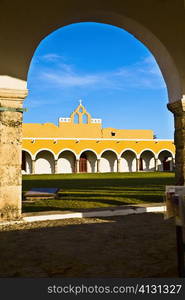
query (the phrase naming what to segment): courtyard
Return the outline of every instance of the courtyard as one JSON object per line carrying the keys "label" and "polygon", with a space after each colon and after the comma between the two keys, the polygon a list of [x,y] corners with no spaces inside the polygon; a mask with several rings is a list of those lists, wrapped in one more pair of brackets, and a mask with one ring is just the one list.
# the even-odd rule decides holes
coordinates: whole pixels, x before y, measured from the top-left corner
{"label": "courtyard", "polygon": [[73,219],[32,223],[6,226],[0,228],[0,250],[1,254],[0,259],[0,277],[74,277],[99,278],[106,277],[113,278],[118,277],[122,278],[135,277],[141,278],[172,277],[177,277],[175,229],[173,220],[165,221],[163,214],[155,213],[146,213],[144,214],[114,217],[108,218],[93,218]]}
{"label": "courtyard", "polygon": [[[163,213],[144,213],[137,215],[130,215],[124,216],[72,219],[3,225],[0,226],[0,250],[1,254],[0,263],[0,277],[85,277],[89,278],[112,277],[129,278],[140,277],[177,277],[175,225],[173,219],[165,220]],[[124,205],[162,203],[164,199],[164,191],[165,185],[174,185],[174,174],[161,172],[155,173],[142,173],[121,173],[87,174],[29,175],[23,175],[23,193],[33,187],[56,187],[60,188],[58,199],[44,200],[37,200],[33,203],[23,202],[23,212],[42,213],[46,211],[67,210],[73,211]]]}
{"label": "courtyard", "polygon": [[38,200],[34,203],[30,202],[23,202],[23,212],[55,211],[58,210],[77,210],[99,208],[124,205],[141,204],[160,203],[164,201],[164,193],[166,185],[174,185],[174,173],[170,172],[135,172],[131,173],[118,173],[88,174],[57,174],[35,175],[23,175],[23,197],[25,192],[32,188],[43,187],[56,187],[60,189],[58,198],[49,200]]}

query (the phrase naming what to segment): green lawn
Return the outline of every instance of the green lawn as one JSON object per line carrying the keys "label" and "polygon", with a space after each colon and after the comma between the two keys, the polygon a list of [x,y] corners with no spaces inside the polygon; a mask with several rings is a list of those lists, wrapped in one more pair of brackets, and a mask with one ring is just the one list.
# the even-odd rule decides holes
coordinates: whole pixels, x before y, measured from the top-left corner
{"label": "green lawn", "polygon": [[151,173],[140,172],[138,173],[118,173],[84,174],[70,174],[36,175],[23,175],[23,193],[33,187],[59,187],[60,189],[59,198],[55,200],[38,200],[34,203],[23,203],[23,212],[43,211],[54,210],[67,210],[72,209],[72,210],[84,208],[93,208],[113,206],[117,206],[127,204],[133,204],[158,202],[162,202],[164,193],[165,185],[174,185],[174,173],[161,172]]}

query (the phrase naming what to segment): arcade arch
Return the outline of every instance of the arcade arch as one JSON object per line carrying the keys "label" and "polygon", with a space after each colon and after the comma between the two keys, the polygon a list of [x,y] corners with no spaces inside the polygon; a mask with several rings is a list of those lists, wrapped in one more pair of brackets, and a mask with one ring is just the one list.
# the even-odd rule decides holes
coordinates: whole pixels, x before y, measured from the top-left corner
{"label": "arcade arch", "polygon": [[158,171],[172,171],[174,170],[173,159],[173,153],[172,155],[171,151],[167,150],[161,150],[159,154],[158,155]]}
{"label": "arcade arch", "polygon": [[97,172],[97,154],[92,150],[85,150],[81,152],[79,160],[79,172],[88,173],[93,173]]}
{"label": "arcade arch", "polygon": [[120,157],[121,162],[120,163],[120,171],[123,172],[136,172],[137,170],[137,157],[135,152],[131,150],[127,150],[123,151]]}
{"label": "arcade arch", "polygon": [[47,150],[42,150],[38,152],[35,157],[35,173],[38,174],[51,174],[55,172],[55,162],[53,153]]}
{"label": "arcade arch", "polygon": [[26,150],[22,150],[22,174],[32,174],[32,156],[30,152]]}
{"label": "arcade arch", "polygon": [[140,154],[139,163],[139,170],[142,171],[146,171],[144,172],[151,171],[155,171],[155,155],[152,150],[145,150]]}
{"label": "arcade arch", "polygon": [[58,155],[57,166],[57,173],[74,173],[75,171],[75,167],[76,157],[74,153],[72,151],[68,150],[64,150]]}
{"label": "arcade arch", "polygon": [[117,165],[118,157],[115,151],[111,150],[105,150],[101,153],[100,158],[100,172],[104,173],[105,172],[117,172]]}
{"label": "arcade arch", "polygon": [[[43,3],[37,1],[37,10],[34,5],[30,5],[28,14],[28,5],[27,1],[21,1],[14,0],[14,13],[10,13],[9,6],[9,2],[5,1],[0,5],[3,12],[1,19],[4,30],[0,37],[1,50],[0,73],[0,103],[2,107],[8,108],[19,109],[16,113],[8,111],[1,112],[7,119],[7,125],[12,122],[17,125],[8,128],[6,124],[2,124],[1,138],[7,146],[12,144],[17,145],[17,152],[21,155],[21,137],[22,103],[27,94],[26,82],[29,65],[34,51],[39,42],[51,32],[60,27],[75,22],[91,21],[106,23],[124,28],[147,46],[155,56],[164,77],[167,86],[170,105],[167,106],[175,114],[176,138],[176,184],[184,185],[185,178],[185,159],[184,155],[185,143],[184,135],[185,87],[185,63],[184,56],[185,50],[184,46],[185,22],[183,14],[184,8],[184,1],[170,1],[168,5],[159,0],[152,7],[148,1],[143,0],[141,5],[140,1],[135,1],[134,7],[131,0],[121,1],[113,1],[109,2],[94,0],[91,4],[80,0],[72,3],[66,0],[62,1],[54,0],[53,5],[46,1],[44,5],[44,16],[42,19],[43,11]],[[5,183],[1,186],[3,198],[0,203],[0,210],[9,202],[10,204],[14,203],[20,214],[21,208],[21,194],[20,187],[18,183],[22,178],[17,178],[17,174],[21,174],[20,156],[9,164],[2,159],[0,168],[13,170],[15,175],[9,174],[9,178],[3,178],[8,175],[2,171],[2,182]],[[6,157],[6,147],[2,146],[2,157]],[[170,37],[175,35],[178,31],[178,39],[174,42]],[[7,131],[11,131],[11,138],[8,139]],[[20,41],[16,43],[12,46],[13,41]],[[12,192],[12,184],[14,187],[14,192]],[[159,22],[153,22],[157,18]],[[170,22],[173,18],[174,22]],[[159,26],[160,22],[163,26]]]}

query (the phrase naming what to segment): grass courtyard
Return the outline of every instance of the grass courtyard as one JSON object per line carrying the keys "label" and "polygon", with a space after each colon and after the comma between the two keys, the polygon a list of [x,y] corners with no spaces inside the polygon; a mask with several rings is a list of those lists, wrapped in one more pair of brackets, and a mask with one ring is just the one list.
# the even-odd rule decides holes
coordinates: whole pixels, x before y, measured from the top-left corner
{"label": "grass courtyard", "polygon": [[58,199],[44,200],[38,200],[33,203],[23,203],[23,212],[32,212],[58,210],[77,210],[81,209],[106,207],[124,205],[147,203],[152,203],[163,202],[163,200],[165,185],[174,185],[174,173],[160,172],[138,172],[136,173],[117,173],[85,174],[63,174],[41,175],[23,175],[23,193],[34,187],[58,187],[60,190]]}

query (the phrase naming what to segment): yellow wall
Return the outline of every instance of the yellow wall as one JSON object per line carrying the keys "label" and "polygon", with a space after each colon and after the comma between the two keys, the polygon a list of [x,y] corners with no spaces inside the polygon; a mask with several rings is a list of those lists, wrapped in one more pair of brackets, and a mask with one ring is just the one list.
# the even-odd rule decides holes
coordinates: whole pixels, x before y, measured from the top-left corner
{"label": "yellow wall", "polygon": [[34,155],[38,150],[43,149],[49,149],[57,155],[61,150],[66,149],[71,149],[77,154],[86,149],[90,149],[94,150],[99,155],[103,150],[107,149],[111,149],[116,151],[119,156],[123,150],[128,149],[132,149],[138,154],[145,149],[151,149],[156,155],[160,150],[166,149],[171,151],[175,154],[175,147],[172,141],[138,141],[140,142],[132,141],[122,141],[118,142],[113,140],[112,141],[108,140],[101,140],[99,143],[95,140],[81,140],[78,142],[74,140],[58,140],[55,144],[54,140],[36,140],[33,144],[31,140],[23,140],[23,148],[28,150]]}
{"label": "yellow wall", "polygon": [[[23,149],[28,150],[34,155],[38,151],[42,149],[49,149],[56,155],[64,149],[72,149],[77,155],[86,149],[92,149],[99,155],[103,151],[107,149],[112,149],[119,155],[126,149],[131,149],[138,154],[145,149],[151,149],[155,154],[164,149],[170,150],[171,152],[175,153],[175,147],[173,141],[167,140],[157,140],[153,139],[153,130],[120,130],[112,128],[106,128],[102,129],[101,123],[95,124],[91,124],[91,116],[81,103],[72,114],[67,122],[59,122],[59,127],[51,123],[41,124],[23,124]],[[74,114],[79,114],[80,124],[74,124]],[[87,125],[82,123],[82,116],[84,113],[88,115]],[[136,139],[134,140],[118,140],[120,139]],[[31,139],[25,139],[28,138],[37,138],[35,141]],[[115,136],[112,136],[111,132],[115,132]],[[55,138],[60,138],[60,140],[55,140]],[[143,139],[149,139],[148,141]],[[78,140],[78,138],[83,140]]]}
{"label": "yellow wall", "polygon": [[[107,138],[124,139],[153,139],[153,131],[151,130],[126,130],[110,128],[105,128],[101,131],[103,131],[103,138]],[[115,133],[115,136],[112,136],[112,133]]]}

